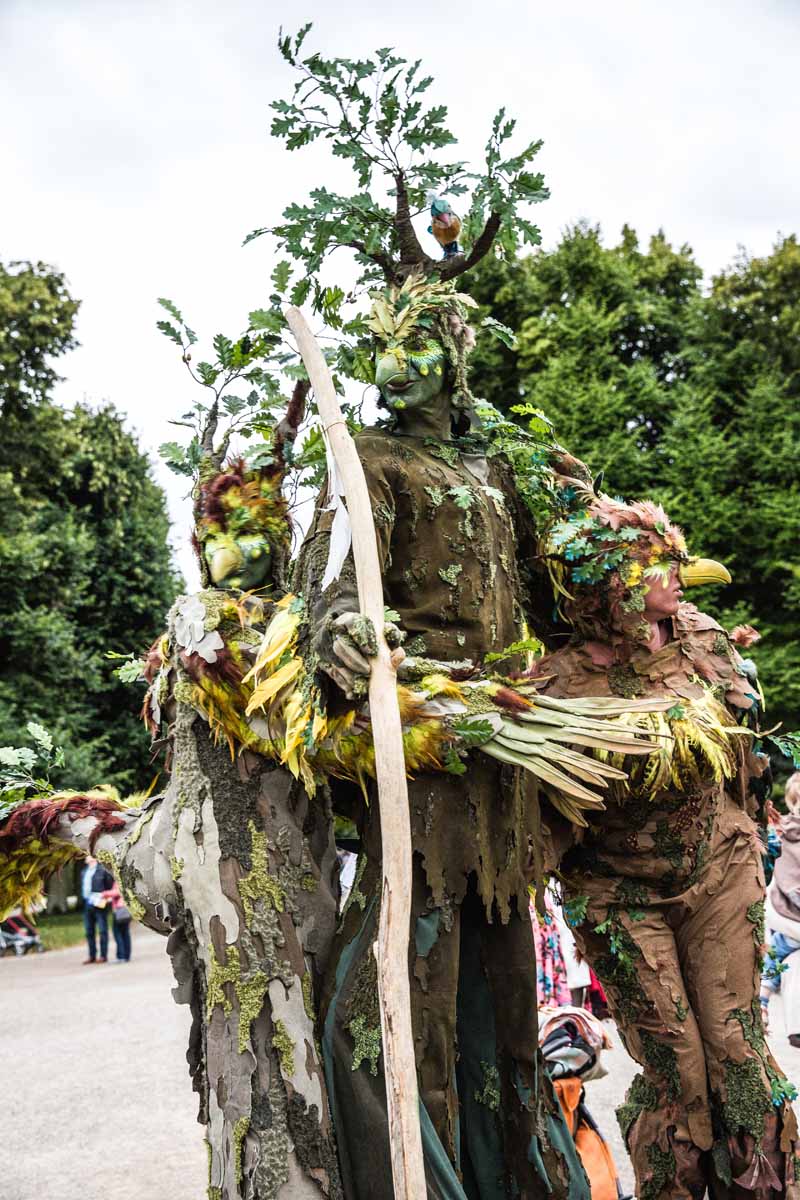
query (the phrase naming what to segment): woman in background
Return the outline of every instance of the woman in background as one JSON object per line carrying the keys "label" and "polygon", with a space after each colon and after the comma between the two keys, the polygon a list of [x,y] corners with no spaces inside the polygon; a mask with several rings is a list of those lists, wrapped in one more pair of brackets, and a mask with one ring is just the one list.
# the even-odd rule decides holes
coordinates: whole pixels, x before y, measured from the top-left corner
{"label": "woman in background", "polygon": [[572,996],[568,983],[566,966],[561,944],[559,926],[556,919],[555,906],[548,888],[544,891],[544,915],[538,912],[533,897],[530,902],[530,913],[534,937],[537,972],[537,997],[539,1007],[554,1007],[572,1004]]}
{"label": "woman in background", "polygon": [[768,1009],[771,996],[780,991],[783,999],[784,1022],[789,1042],[800,1049],[800,957],[794,953],[800,948],[800,772],[796,772],[786,781],[785,800],[788,812],[780,821],[781,849],[775,863],[772,880],[767,894],[766,925],[769,935],[760,996],[765,1028],[768,1024]]}
{"label": "woman in background", "polygon": [[116,947],[116,963],[129,963],[131,956],[131,914],[124,902],[116,879],[112,886],[103,893],[103,898],[111,904],[112,909],[113,931]]}

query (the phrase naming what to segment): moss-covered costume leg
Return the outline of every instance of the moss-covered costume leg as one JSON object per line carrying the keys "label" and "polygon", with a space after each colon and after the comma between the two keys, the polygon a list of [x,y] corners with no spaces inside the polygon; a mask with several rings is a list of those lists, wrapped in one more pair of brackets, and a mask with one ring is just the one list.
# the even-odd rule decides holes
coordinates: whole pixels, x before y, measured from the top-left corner
{"label": "moss-covered costume leg", "polygon": [[[431,907],[421,857],[415,854],[412,905],[412,940],[409,956],[412,1014],[420,1092],[420,1110],[429,1200],[532,1200],[549,1196],[588,1200],[588,1187],[553,1094],[537,1088],[537,1044],[534,952],[529,918],[513,909],[509,923],[488,923],[483,905],[472,886],[461,904],[449,909]],[[379,862],[363,860],[339,935],[322,1005],[323,1054],[347,1200],[393,1200],[374,951],[378,916]]]}
{"label": "moss-covered costume leg", "polygon": [[634,1081],[618,1117],[635,1168],[639,1200],[705,1195],[706,1187],[714,1197],[768,1198],[772,1195],[796,1196],[795,1162],[797,1127],[788,1099],[792,1091],[766,1048],[758,1000],[763,886],[759,848],[741,827],[731,836],[718,835],[698,881],[678,896],[660,899],[652,888],[630,880],[590,879],[587,917],[575,934],[608,991],[611,1007],[629,1052],[645,1069]]}

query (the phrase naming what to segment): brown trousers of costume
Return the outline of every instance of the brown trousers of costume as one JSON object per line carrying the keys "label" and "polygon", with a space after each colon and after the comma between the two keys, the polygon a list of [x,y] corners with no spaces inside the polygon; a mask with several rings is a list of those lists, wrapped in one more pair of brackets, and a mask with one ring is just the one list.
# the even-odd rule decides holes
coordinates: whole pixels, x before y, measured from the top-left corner
{"label": "brown trousers of costume", "polygon": [[796,1121],[786,1096],[786,1082],[766,1047],[758,999],[763,921],[764,886],[759,843],[753,821],[730,803],[716,818],[705,864],[695,872],[696,880],[680,894],[661,899],[643,879],[637,887],[634,863],[627,878],[572,878],[569,894],[590,895],[585,919],[575,932],[577,941],[606,987],[612,1010],[629,1053],[642,1066],[618,1115],[635,1170],[638,1200],[665,1200],[682,1197],[746,1198],[797,1195],[795,1180]]}

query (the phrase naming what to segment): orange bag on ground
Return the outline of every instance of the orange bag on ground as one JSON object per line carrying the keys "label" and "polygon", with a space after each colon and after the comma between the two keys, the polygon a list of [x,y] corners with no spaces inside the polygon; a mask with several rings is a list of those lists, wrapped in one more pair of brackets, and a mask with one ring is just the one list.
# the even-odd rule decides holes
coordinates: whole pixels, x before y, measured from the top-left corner
{"label": "orange bag on ground", "polygon": [[589,1181],[592,1200],[618,1200],[620,1193],[618,1189],[616,1168],[609,1148],[597,1131],[589,1126],[582,1118],[580,1106],[584,1085],[579,1077],[567,1076],[553,1082],[566,1122],[574,1140]]}

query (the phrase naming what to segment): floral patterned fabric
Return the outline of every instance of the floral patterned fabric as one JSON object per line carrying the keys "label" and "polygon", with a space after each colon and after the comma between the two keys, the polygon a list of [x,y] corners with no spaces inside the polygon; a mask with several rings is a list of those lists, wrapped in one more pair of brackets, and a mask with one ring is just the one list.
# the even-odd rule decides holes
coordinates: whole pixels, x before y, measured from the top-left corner
{"label": "floral patterned fabric", "polygon": [[552,908],[552,902],[548,893],[545,893],[545,913],[543,917],[537,912],[534,900],[530,901],[530,913],[534,936],[537,970],[537,996],[539,1006],[556,1006],[573,1003],[567,981],[566,969],[561,947],[559,934]]}

